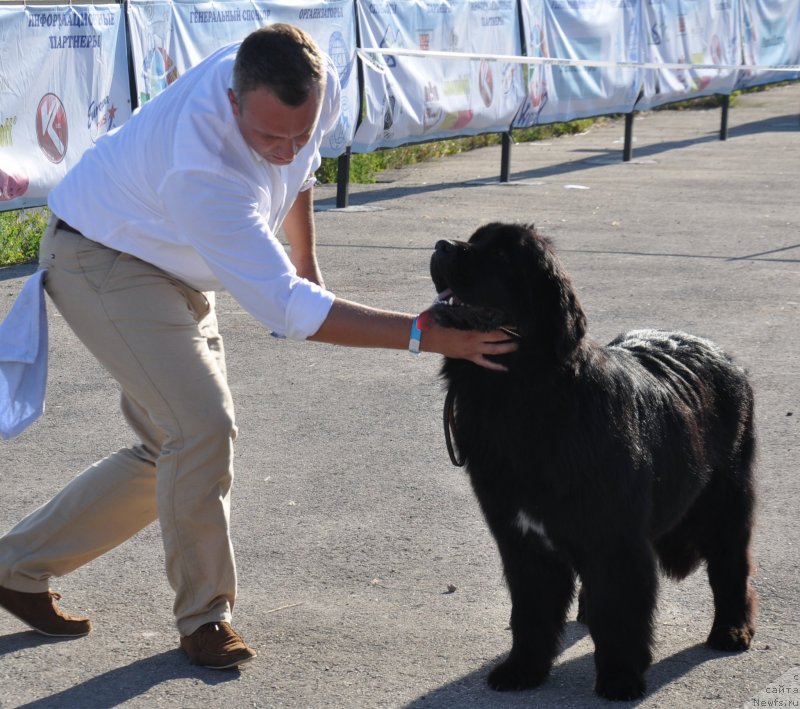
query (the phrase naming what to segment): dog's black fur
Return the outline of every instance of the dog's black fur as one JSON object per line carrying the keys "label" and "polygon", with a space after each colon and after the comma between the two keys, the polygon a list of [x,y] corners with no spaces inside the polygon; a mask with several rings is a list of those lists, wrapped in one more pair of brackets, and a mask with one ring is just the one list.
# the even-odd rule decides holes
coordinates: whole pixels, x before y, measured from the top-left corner
{"label": "dog's black fur", "polygon": [[519,350],[497,359],[508,367],[507,374],[490,371],[465,360],[445,359],[441,372],[455,400],[454,436],[490,530],[498,545],[512,602],[511,627],[514,641],[509,657],[491,671],[488,682],[497,691],[535,687],[545,679],[556,655],[578,575],[582,583],[580,616],[587,622],[595,645],[596,692],[607,699],[628,700],[645,694],[644,674],[651,661],[658,564],[667,575],[680,580],[705,561],[716,610],[707,645],[725,651],[746,651],[754,633],[755,595],[749,585],[751,536],[755,495],[752,469],[755,447],[752,391],[744,372],[711,342],[684,333],[647,330],[628,332],[603,347],[586,336],[586,319],[570,280],[551,246],[532,226],[492,223],[478,229],[468,242],[439,241],[431,261],[431,275],[443,301],[431,308],[436,321],[450,327],[490,330],[502,325],[518,333]]}

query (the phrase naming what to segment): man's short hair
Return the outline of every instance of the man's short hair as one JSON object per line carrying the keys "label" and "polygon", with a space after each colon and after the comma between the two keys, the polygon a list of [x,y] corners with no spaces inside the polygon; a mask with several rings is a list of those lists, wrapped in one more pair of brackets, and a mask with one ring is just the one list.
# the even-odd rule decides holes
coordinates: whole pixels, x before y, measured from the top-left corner
{"label": "man's short hair", "polygon": [[307,100],[312,90],[321,84],[325,75],[322,54],[316,43],[308,33],[292,25],[279,22],[256,30],[245,38],[239,48],[235,61],[231,88],[239,104],[247,92],[263,87],[270,89],[282,103],[294,107],[301,105]]}

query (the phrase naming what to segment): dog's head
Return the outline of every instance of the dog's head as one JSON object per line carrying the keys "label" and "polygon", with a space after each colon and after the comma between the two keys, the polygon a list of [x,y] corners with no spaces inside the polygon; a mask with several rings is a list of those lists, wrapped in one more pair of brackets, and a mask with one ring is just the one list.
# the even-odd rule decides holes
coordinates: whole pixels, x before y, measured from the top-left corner
{"label": "dog's head", "polygon": [[467,241],[438,241],[431,259],[431,275],[439,297],[431,310],[438,323],[447,327],[487,331],[499,328],[505,329],[520,341],[520,354],[535,352],[557,365],[569,364],[586,333],[586,320],[571,283],[548,239],[538,234],[532,225],[492,223],[479,228]]}

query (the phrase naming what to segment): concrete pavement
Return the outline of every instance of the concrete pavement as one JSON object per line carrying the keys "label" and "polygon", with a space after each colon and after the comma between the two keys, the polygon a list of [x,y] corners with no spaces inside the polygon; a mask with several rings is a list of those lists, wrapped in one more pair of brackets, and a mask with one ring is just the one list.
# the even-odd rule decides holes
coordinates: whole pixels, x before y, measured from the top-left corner
{"label": "concrete pavement", "polygon": [[[66,610],[91,614],[96,630],[86,638],[61,642],[39,638],[6,613],[0,613],[0,707],[411,707],[605,707],[593,694],[592,643],[583,626],[569,622],[562,652],[547,683],[536,691],[500,695],[485,687],[486,673],[510,648],[509,604],[496,551],[463,472],[451,466],[443,443],[438,358],[274,340],[225,293],[218,304],[240,429],[232,523],[241,583],[234,624],[259,651],[259,658],[239,674],[191,668],[177,645],[157,525],[54,585]],[[657,621],[657,648],[643,707],[763,706],[755,701],[798,700],[800,689],[798,470],[800,395],[800,83],[738,98],[730,114],[730,139],[718,141],[719,111],[658,111],[635,118],[633,161],[621,163],[623,121],[607,120],[583,134],[512,147],[512,183],[499,184],[500,147],[488,148],[383,174],[379,184],[352,186],[349,209],[335,210],[335,185],[317,188],[319,255],[328,286],[342,297],[407,312],[424,309],[433,297],[427,266],[433,244],[439,238],[465,238],[481,223],[497,219],[531,221],[552,237],[578,288],[592,335],[603,341],[633,327],[679,328],[714,339],[749,369],[757,394],[759,517],[754,549],[761,606],[754,648],[741,656],[719,654],[701,646],[711,624],[711,596],[702,571],[680,584],[663,581]],[[3,476],[0,528],[6,529],[51,496],[84,466],[132,440],[117,411],[117,390],[50,307],[51,365],[46,415],[18,439],[0,444]],[[31,266],[0,269],[0,313],[5,314]]]}

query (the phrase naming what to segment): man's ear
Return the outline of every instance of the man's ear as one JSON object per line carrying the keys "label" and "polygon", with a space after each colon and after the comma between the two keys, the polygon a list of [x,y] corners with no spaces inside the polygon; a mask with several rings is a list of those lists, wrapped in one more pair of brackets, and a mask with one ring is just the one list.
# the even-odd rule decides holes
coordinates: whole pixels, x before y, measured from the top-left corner
{"label": "man's ear", "polygon": [[234,116],[238,118],[239,116],[239,104],[237,99],[232,89],[228,87],[227,94],[228,98],[232,108]]}

